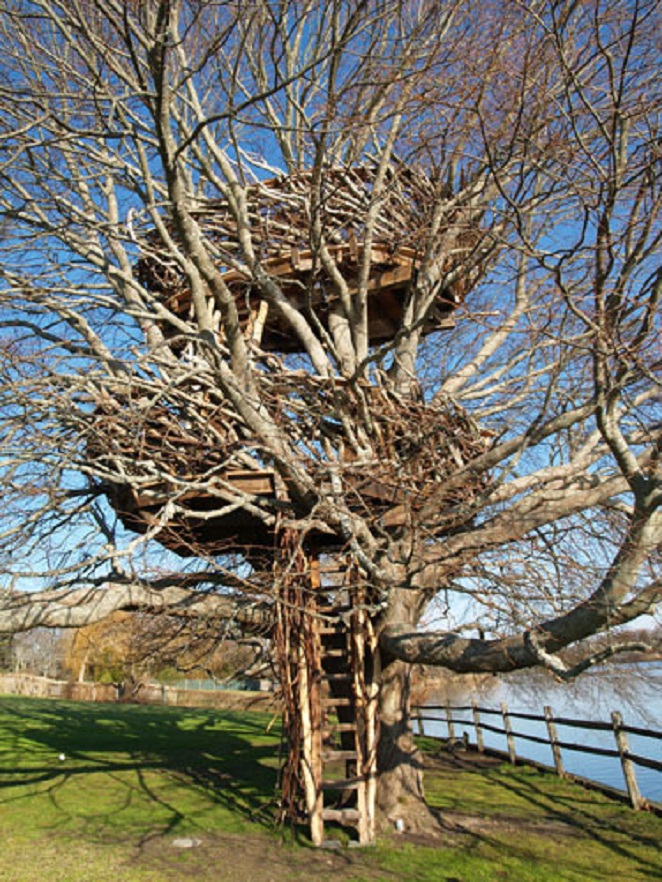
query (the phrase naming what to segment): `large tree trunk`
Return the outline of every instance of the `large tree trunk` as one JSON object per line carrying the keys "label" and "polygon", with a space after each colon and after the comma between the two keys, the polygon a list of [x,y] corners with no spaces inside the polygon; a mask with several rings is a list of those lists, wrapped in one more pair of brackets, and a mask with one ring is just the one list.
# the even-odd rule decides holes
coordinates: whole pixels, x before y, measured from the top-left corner
{"label": "large tree trunk", "polygon": [[[396,659],[382,656],[380,699],[380,726],[378,752],[377,819],[380,828],[390,827],[419,832],[429,832],[438,827],[438,822],[426,804],[423,783],[423,767],[421,751],[415,746],[411,723],[411,665]],[[407,592],[396,603],[391,605],[391,615],[403,615],[413,626],[420,613],[420,599]]]}
{"label": "large tree trunk", "polygon": [[394,659],[383,668],[380,698],[380,728],[378,752],[378,768],[379,772],[377,796],[378,810],[381,822],[395,824],[402,820],[406,823],[410,808],[419,806],[424,800],[421,756],[414,743],[410,722],[410,666]]}

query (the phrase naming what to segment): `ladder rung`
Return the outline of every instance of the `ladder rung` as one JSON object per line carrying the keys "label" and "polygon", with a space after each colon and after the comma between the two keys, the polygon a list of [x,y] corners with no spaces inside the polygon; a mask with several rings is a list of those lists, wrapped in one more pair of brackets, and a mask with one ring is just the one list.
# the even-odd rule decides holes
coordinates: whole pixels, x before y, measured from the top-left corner
{"label": "ladder rung", "polygon": [[358,789],[365,782],[363,777],[353,777],[339,780],[323,780],[321,783],[321,790],[351,790]]}
{"label": "ladder rung", "polygon": [[323,727],[323,735],[332,735],[336,733],[351,732],[356,731],[356,723],[348,722],[338,722],[329,724]]}
{"label": "ladder rung", "polygon": [[338,760],[346,760],[357,759],[357,754],[356,750],[347,750],[339,749],[337,750],[323,750],[321,755],[324,762],[332,762]]}
{"label": "ladder rung", "polygon": [[328,635],[327,638],[322,640],[321,652],[322,656],[329,655],[333,650],[340,651],[345,655],[349,656],[349,650],[343,636],[342,640],[337,639],[339,635]]}
{"label": "ladder rung", "polygon": [[327,658],[342,658],[348,656],[348,652],[346,647],[329,647],[324,649],[323,656]]}
{"label": "ladder rung", "polygon": [[336,809],[326,808],[322,810],[322,820],[332,822],[334,821],[343,824],[352,824],[358,822],[362,816],[359,811],[355,809]]}
{"label": "ladder rung", "polygon": [[327,698],[325,697],[321,699],[321,703],[323,707],[346,707],[351,706],[352,702],[352,697],[343,697],[337,698],[329,697]]}
{"label": "ladder rung", "polygon": [[329,681],[339,682],[344,681],[351,681],[353,678],[353,674],[348,672],[334,672],[332,673],[327,673],[323,674],[323,678]]}

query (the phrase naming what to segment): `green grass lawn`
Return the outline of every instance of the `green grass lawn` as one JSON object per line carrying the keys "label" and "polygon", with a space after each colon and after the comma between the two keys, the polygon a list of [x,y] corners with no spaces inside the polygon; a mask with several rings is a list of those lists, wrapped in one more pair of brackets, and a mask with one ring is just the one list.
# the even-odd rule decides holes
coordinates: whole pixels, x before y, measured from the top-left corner
{"label": "green grass lawn", "polygon": [[[441,813],[447,832],[434,844],[395,834],[380,841],[376,848],[327,851],[310,849],[302,836],[273,829],[279,725],[268,727],[272,717],[260,713],[91,704],[16,698],[0,699],[0,879],[15,882],[132,882],[185,879],[275,882],[316,879],[494,882],[501,880],[617,880],[627,882],[662,878],[660,850],[662,819],[632,811],[619,804],[535,770],[492,764],[482,769],[446,754],[435,755],[436,745],[427,743],[430,766],[426,779],[429,803]],[[179,848],[175,843],[183,838],[197,839],[196,848]]]}

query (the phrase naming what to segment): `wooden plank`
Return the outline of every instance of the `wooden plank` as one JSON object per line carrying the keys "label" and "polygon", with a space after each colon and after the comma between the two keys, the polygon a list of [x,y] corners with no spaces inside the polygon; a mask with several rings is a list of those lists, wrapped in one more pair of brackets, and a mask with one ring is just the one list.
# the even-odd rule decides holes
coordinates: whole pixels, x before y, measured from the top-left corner
{"label": "wooden plank", "polygon": [[645,803],[641,795],[636,777],[635,769],[630,756],[628,741],[624,728],[622,715],[618,712],[613,712],[611,716],[614,733],[629,798],[632,806],[635,810],[639,810],[644,807]]}
{"label": "wooden plank", "polygon": [[327,723],[323,728],[323,736],[326,737],[331,736],[337,733],[348,732],[352,732],[356,730],[356,722],[339,722],[333,723]]}
{"label": "wooden plank", "polygon": [[[218,488],[219,493],[223,493],[223,488],[219,486],[221,482],[226,482],[239,492],[259,496],[271,496],[275,494],[274,471],[229,470],[210,482],[210,486]],[[218,499],[218,503],[222,505],[222,498],[211,493],[207,493],[197,490],[180,493],[176,486],[165,481],[159,481],[151,485],[142,485],[140,489],[133,489],[132,493],[136,507],[141,509],[153,507],[164,504],[176,494],[179,501],[185,502],[195,499]],[[182,476],[182,482],[193,476]]]}
{"label": "wooden plank", "polygon": [[[322,810],[324,806],[322,791],[320,785],[323,775],[322,738],[322,723],[323,715],[321,703],[321,683],[318,674],[321,668],[319,636],[316,632],[317,620],[311,617],[309,621],[311,633],[309,646],[310,655],[309,662],[311,674],[310,691],[310,710],[312,742],[311,749],[311,763],[313,778],[315,782],[316,796],[314,808],[311,817],[311,839],[323,841],[324,837],[324,827],[322,815]],[[309,560],[311,585],[315,583],[315,559]]]}
{"label": "wooden plank", "polygon": [[[510,763],[514,765],[517,763],[517,759],[514,736],[508,709],[506,702],[501,702],[501,709],[504,725],[504,729],[506,736]],[[454,738],[454,733],[449,729],[449,737],[452,741]]]}
{"label": "wooden plank", "polygon": [[[408,281],[416,264],[415,251],[407,247],[402,247],[393,252],[386,246],[378,243],[371,246],[370,262],[376,266],[383,265],[394,267],[388,271],[393,276],[386,276],[382,285],[387,286]],[[292,248],[292,251],[265,260],[263,266],[270,275],[277,277],[295,276],[308,272],[321,265],[312,250]],[[356,244],[352,247],[349,242],[341,245],[329,246],[327,251],[336,264],[353,263],[363,259],[364,249],[363,244]],[[236,269],[231,269],[223,273],[223,280],[228,284],[251,281],[248,274]],[[381,287],[377,280],[372,280],[375,287]]]}
{"label": "wooden plank", "polygon": [[323,780],[321,785],[323,790],[356,790],[364,783],[364,779],[361,777],[354,777],[336,780]]}
{"label": "wooden plank", "polygon": [[319,735],[319,729],[315,730],[315,721],[312,712],[311,694],[310,689],[311,685],[308,673],[308,660],[306,656],[305,647],[302,642],[298,647],[298,675],[297,679],[298,693],[298,703],[301,727],[302,743],[302,755],[301,770],[306,807],[310,825],[312,842],[316,846],[320,846],[323,841],[323,823],[321,815],[322,803],[321,790],[316,772],[319,772],[319,764],[316,760],[315,740]]}
{"label": "wooden plank", "polygon": [[362,496],[367,496],[384,502],[390,504],[403,502],[406,498],[407,494],[401,487],[374,480],[366,479],[363,475],[351,474],[349,477],[349,481],[357,490]]}
{"label": "wooden plank", "polygon": [[357,809],[343,808],[345,809],[337,809],[325,808],[322,812],[323,821],[336,822],[345,825],[352,825],[359,820],[360,816]]}
{"label": "wooden plank", "polygon": [[[352,618],[351,638],[352,650],[351,658],[357,709],[362,715],[361,720],[362,726],[357,728],[355,735],[355,745],[357,757],[357,770],[364,775],[366,770],[366,724],[367,698],[365,685],[366,624],[366,616],[364,610],[357,610],[357,614]],[[357,792],[357,806],[360,816],[357,828],[360,843],[366,844],[370,841],[369,824],[368,797],[365,776]],[[359,587],[354,583],[352,594],[353,603],[358,605],[364,597]]]}
{"label": "wooden plank", "polygon": [[271,470],[229,470],[221,474],[220,479],[226,481],[248,493],[253,493],[256,495],[271,495],[274,491],[274,483],[275,473]]}
{"label": "wooden plank", "polygon": [[321,702],[323,707],[348,707],[352,706],[353,700],[349,697],[342,697],[338,698],[330,697],[322,697]]}
{"label": "wooden plank", "polygon": [[[544,706],[544,713],[548,735],[553,757],[555,769],[560,778],[565,776],[563,764],[561,747],[560,747],[556,725],[554,720],[552,708],[549,706]],[[482,742],[482,736],[478,739],[479,731],[477,727],[477,739],[479,751],[485,751]]]}
{"label": "wooden plank", "polygon": [[371,617],[361,610],[361,621],[358,627],[362,639],[363,647],[365,678],[363,682],[363,690],[362,699],[366,702],[363,710],[364,732],[363,744],[364,754],[361,770],[366,778],[365,790],[359,792],[359,807],[362,812],[362,819],[359,828],[359,840],[364,844],[374,842],[376,827],[375,813],[377,781],[377,715],[379,695],[378,679],[379,659],[377,648],[378,640]]}
{"label": "wooden plank", "polygon": [[324,762],[332,762],[342,760],[352,760],[357,758],[357,752],[354,750],[349,750],[340,749],[336,750],[322,750],[322,758]]}

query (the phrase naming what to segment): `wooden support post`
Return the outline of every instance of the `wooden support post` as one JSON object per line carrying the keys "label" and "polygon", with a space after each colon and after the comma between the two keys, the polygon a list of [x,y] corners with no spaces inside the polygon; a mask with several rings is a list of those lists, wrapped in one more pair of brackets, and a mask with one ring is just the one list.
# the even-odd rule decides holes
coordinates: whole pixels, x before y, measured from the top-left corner
{"label": "wooden support post", "polygon": [[380,661],[377,636],[369,615],[364,613],[364,618],[366,633],[366,647],[368,654],[368,663],[366,667],[366,678],[365,743],[365,766],[363,772],[366,778],[367,843],[375,840],[376,823],[377,766],[378,734],[377,730],[380,670]]}
{"label": "wooden support post", "polygon": [[317,748],[316,741],[319,737],[319,730],[315,732],[315,722],[311,713],[311,686],[308,671],[308,663],[304,644],[298,646],[298,667],[299,711],[301,719],[302,751],[302,765],[301,769],[307,813],[309,817],[312,843],[318,847],[323,843],[322,795],[320,785],[321,770],[319,766],[321,752]]}
{"label": "wooden support post", "polygon": [[557,731],[551,706],[544,706],[544,713],[550,744],[552,750],[554,765],[557,773],[561,778],[565,775],[562,758],[561,749],[559,744]]}
{"label": "wooden support post", "polygon": [[515,765],[517,761],[514,737],[507,705],[504,701],[501,704],[501,708],[507,741],[509,760],[511,764]]}
{"label": "wooden support post", "polygon": [[417,709],[417,716],[418,734],[424,737],[425,733],[424,726],[424,721],[421,707],[419,706]]}
{"label": "wooden support post", "polygon": [[476,742],[478,751],[482,753],[484,752],[484,740],[477,700],[472,701],[473,717],[476,735]]}
{"label": "wooden support post", "polygon": [[357,830],[360,844],[365,844],[370,841],[369,818],[370,814],[368,802],[366,771],[366,760],[365,717],[367,706],[365,675],[365,653],[366,649],[363,611],[356,610],[356,586],[352,585],[350,589],[350,604],[354,610],[351,615],[351,648],[349,658],[353,676],[353,687],[355,723],[355,747],[356,755],[354,776],[362,779],[357,790],[357,799],[358,821]]}
{"label": "wooden support post", "polygon": [[258,345],[260,345],[269,309],[269,305],[266,301],[261,300],[258,309],[252,311],[249,322],[248,330],[251,340]]}
{"label": "wooden support post", "polygon": [[455,740],[455,736],[454,725],[452,715],[452,709],[450,703],[446,702],[446,716],[448,732],[448,739],[452,744]]}
{"label": "wooden support post", "polygon": [[613,712],[611,716],[613,729],[628,793],[632,807],[637,811],[645,806],[645,801],[642,797],[637,783],[634,765],[630,759],[628,739],[623,727],[623,722],[622,715],[618,712]]}

